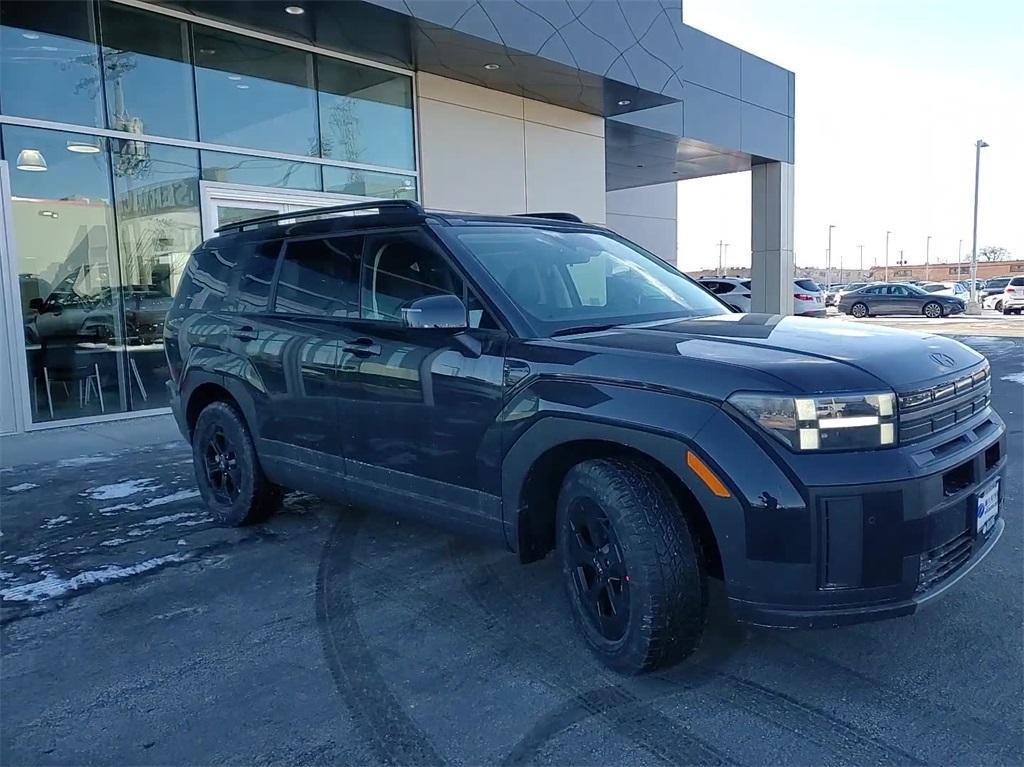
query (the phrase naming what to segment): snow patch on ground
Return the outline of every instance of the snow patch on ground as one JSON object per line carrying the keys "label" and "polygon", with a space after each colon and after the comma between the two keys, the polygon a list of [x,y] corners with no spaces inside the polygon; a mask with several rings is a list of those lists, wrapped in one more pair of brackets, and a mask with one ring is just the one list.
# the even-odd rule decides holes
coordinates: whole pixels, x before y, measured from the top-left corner
{"label": "snow patch on ground", "polygon": [[185,512],[173,514],[146,520],[139,523],[139,526],[155,526],[190,518],[196,516],[196,513]]}
{"label": "snow patch on ground", "polygon": [[190,558],[190,554],[182,553],[153,558],[133,565],[125,566],[109,565],[99,569],[79,573],[70,578],[63,578],[52,572],[46,573],[42,580],[0,590],[0,598],[5,600],[35,602],[64,596],[83,588],[121,580],[153,570],[169,564],[182,562]]}
{"label": "snow patch on ground", "polygon": [[78,467],[83,466],[111,462],[114,458],[107,456],[98,455],[96,456],[85,456],[60,460],[57,464],[58,468]]}
{"label": "snow patch on ground", "polygon": [[109,547],[113,547],[121,545],[125,543],[129,542],[128,539],[122,538],[114,538],[109,540],[101,541],[98,545]]}
{"label": "snow patch on ground", "polygon": [[157,481],[153,478],[145,478],[143,479],[134,479],[88,489],[81,493],[95,500],[107,500],[123,498],[140,492],[153,490],[160,485],[152,486]]}
{"label": "snow patch on ground", "polygon": [[119,511],[126,510],[139,510],[141,507],[133,503],[124,503],[98,509],[103,515],[108,516],[112,515]]}
{"label": "snow patch on ground", "polygon": [[40,553],[27,555],[16,558],[13,563],[17,565],[32,564],[36,563],[45,558],[45,554]]}
{"label": "snow patch on ground", "polygon": [[33,483],[26,483],[17,484],[6,489],[10,492],[22,492],[33,489],[38,487],[38,485]]}
{"label": "snow patch on ground", "polygon": [[153,499],[144,504],[142,508],[148,508],[167,504],[179,501],[198,497],[200,494],[198,490],[181,490],[166,496]]}
{"label": "snow patch on ground", "polygon": [[69,517],[62,515],[57,517],[46,519],[41,527],[43,529],[53,529],[71,521]]}
{"label": "snow patch on ground", "polygon": [[1024,372],[1016,373],[1004,376],[1001,377],[1001,380],[1021,384],[1019,385],[1024,385]]}

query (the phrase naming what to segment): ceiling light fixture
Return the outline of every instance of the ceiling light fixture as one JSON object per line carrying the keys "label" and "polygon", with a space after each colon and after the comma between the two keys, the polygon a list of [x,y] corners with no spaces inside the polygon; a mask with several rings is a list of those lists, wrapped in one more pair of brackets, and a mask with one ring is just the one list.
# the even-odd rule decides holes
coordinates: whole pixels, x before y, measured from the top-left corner
{"label": "ceiling light fixture", "polygon": [[492,71],[500,69],[500,65],[496,63],[486,63],[483,68],[486,70]]}
{"label": "ceiling light fixture", "polygon": [[216,53],[216,49],[208,48],[200,48],[199,53],[206,55],[212,55]]}
{"label": "ceiling light fixture", "polygon": [[285,7],[285,12],[291,15],[301,15],[305,13],[305,9],[299,6],[292,5]]}
{"label": "ceiling light fixture", "polygon": [[622,99],[617,102],[618,106],[628,106],[632,103],[631,100],[627,99]]}
{"label": "ceiling light fixture", "polygon": [[16,162],[16,169],[29,172],[42,172],[48,169],[46,161],[41,151],[34,149],[24,149],[19,152]]}
{"label": "ceiling light fixture", "polygon": [[100,152],[101,148],[98,142],[92,139],[82,138],[80,139],[71,139],[67,141],[66,147],[68,151],[80,154],[95,154]]}

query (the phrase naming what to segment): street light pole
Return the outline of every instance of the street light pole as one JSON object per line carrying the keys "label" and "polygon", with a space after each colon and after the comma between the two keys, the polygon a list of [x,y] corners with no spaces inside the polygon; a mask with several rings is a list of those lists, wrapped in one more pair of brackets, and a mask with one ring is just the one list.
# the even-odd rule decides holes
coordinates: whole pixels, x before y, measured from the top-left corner
{"label": "street light pole", "polygon": [[958,243],[957,271],[958,278],[962,278],[962,248],[963,242],[962,237]]}
{"label": "street light pole", "polygon": [[718,275],[719,277],[723,276],[723,242],[721,239],[718,244],[719,253],[718,254]]}
{"label": "street light pole", "polygon": [[889,273],[888,269],[889,263],[889,240],[892,233],[893,232],[886,230],[885,251],[885,258],[884,281],[887,283],[889,280]]}
{"label": "street light pole", "polygon": [[926,271],[925,278],[927,282],[930,277],[930,241],[932,238],[931,234],[926,237],[926,256],[925,263]]}
{"label": "street light pole", "polygon": [[863,264],[863,254],[864,244],[858,245],[860,254],[859,267],[861,274],[859,275],[859,279],[864,280],[863,269],[864,269]]}
{"label": "street light pole", "polygon": [[828,229],[828,247],[826,257],[826,280],[827,286],[831,284],[831,266],[832,244],[832,232],[837,226],[829,224]]}
{"label": "street light pole", "polygon": [[981,314],[981,308],[978,302],[976,282],[977,278],[977,234],[978,212],[980,169],[980,155],[981,149],[989,146],[984,140],[978,139],[975,144],[976,152],[975,182],[973,216],[973,230],[972,243],[970,300],[966,309],[967,314]]}

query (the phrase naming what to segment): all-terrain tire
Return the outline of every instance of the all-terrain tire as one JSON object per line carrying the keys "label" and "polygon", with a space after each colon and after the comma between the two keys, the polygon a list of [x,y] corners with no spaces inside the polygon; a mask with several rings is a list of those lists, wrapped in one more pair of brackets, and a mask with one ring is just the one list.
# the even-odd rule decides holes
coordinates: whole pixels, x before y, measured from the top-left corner
{"label": "all-terrain tire", "polygon": [[249,429],[239,411],[228,402],[218,401],[206,406],[199,415],[192,436],[193,459],[198,487],[202,497],[217,523],[223,526],[238,526],[265,521],[278,509],[283,495],[282,490],[267,479],[260,465]]}
{"label": "all-terrain tire", "polygon": [[[666,483],[655,471],[638,463],[617,459],[596,459],[582,462],[571,469],[564,479],[557,503],[557,534],[560,565],[575,624],[589,647],[608,666],[623,673],[634,674],[671,664],[691,655],[700,643],[707,615],[707,578],[696,537]],[[607,637],[584,602],[590,592],[580,588],[575,580],[582,570],[573,564],[570,536],[578,535],[569,521],[583,508],[596,509],[606,516],[625,569],[628,598],[628,615],[621,637]]]}

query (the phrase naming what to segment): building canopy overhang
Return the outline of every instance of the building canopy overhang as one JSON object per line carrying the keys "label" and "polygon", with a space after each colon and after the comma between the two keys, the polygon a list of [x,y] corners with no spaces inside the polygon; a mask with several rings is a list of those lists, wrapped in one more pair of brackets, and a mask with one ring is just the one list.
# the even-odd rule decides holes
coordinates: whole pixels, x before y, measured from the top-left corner
{"label": "building canopy overhang", "polygon": [[166,0],[161,4],[200,16],[391,65],[430,73],[606,118],[606,188],[621,189],[739,171],[764,162],[793,162],[794,74],[682,23],[680,0],[607,0],[595,3],[524,0],[509,2],[478,0],[324,0],[296,4],[305,9],[303,14],[284,13],[284,3],[229,0]]}

